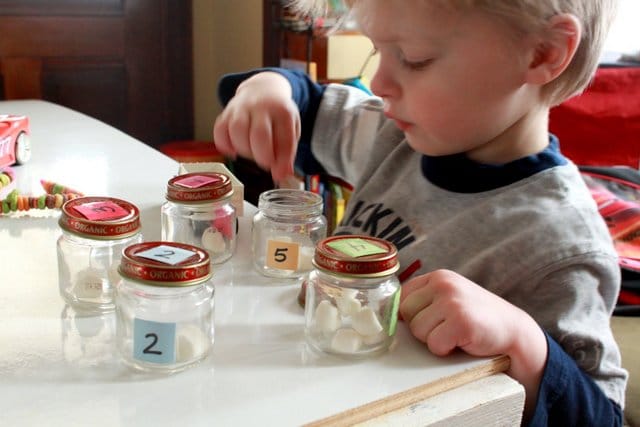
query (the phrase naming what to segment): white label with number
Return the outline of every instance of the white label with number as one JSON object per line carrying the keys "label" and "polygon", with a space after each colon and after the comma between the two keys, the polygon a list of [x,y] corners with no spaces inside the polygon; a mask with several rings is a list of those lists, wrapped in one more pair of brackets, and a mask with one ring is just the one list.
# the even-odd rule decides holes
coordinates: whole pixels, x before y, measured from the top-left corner
{"label": "white label with number", "polygon": [[176,265],[196,254],[195,252],[172,246],[160,245],[147,250],[135,254],[139,256],[171,265]]}

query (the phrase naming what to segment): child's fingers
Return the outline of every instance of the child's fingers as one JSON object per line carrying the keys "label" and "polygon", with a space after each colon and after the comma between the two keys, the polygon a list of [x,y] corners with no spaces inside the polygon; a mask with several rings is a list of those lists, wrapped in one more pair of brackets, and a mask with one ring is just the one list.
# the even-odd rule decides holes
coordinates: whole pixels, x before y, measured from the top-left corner
{"label": "child's fingers", "polygon": [[229,136],[234,149],[238,155],[249,159],[253,159],[251,149],[249,136],[251,123],[251,117],[247,114],[235,114],[229,118],[228,131]]}
{"label": "child's fingers", "polygon": [[445,320],[436,325],[428,334],[426,342],[429,349],[432,353],[438,356],[444,356],[449,354],[460,345],[458,342],[458,338],[457,328],[453,327],[452,322]]}
{"label": "child's fingers", "polygon": [[255,162],[264,170],[270,170],[273,166],[274,162],[273,151],[273,135],[270,118],[265,115],[253,115],[251,122],[251,128],[249,132],[250,148]]}
{"label": "child's fingers", "polygon": [[402,285],[401,290],[401,302],[409,295],[416,290],[423,287],[427,286],[429,282],[430,278],[430,273],[425,274],[407,281]]}
{"label": "child's fingers", "polygon": [[415,290],[405,297],[400,303],[399,310],[402,317],[405,321],[410,323],[418,313],[433,303],[433,295],[431,291],[428,287],[422,287]]}
{"label": "child's fingers", "polygon": [[299,126],[295,123],[299,120],[297,116],[293,115],[286,120],[273,120],[273,139],[274,143],[273,148],[274,163],[272,169],[272,176],[275,181],[281,180],[293,174],[293,164],[296,152],[297,143],[299,136]]}
{"label": "child's fingers", "polygon": [[236,157],[236,152],[233,147],[231,139],[228,132],[228,125],[225,114],[221,114],[216,118],[213,129],[213,136],[214,144],[216,148],[222,155],[234,158]]}
{"label": "child's fingers", "polygon": [[419,340],[426,343],[433,329],[445,320],[445,317],[436,304],[429,304],[415,314],[408,322],[408,326],[412,334]]}

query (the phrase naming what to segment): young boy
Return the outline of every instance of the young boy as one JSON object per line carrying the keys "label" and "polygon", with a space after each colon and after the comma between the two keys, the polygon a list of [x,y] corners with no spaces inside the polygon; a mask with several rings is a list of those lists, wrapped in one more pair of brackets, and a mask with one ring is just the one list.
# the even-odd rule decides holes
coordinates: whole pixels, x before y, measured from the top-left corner
{"label": "young boy", "polygon": [[[216,121],[213,134],[217,149],[225,155],[252,158],[278,181],[293,172],[293,163],[309,173],[323,170],[354,184],[355,189],[337,233],[367,234],[393,241],[399,249],[403,284],[400,312],[413,335],[437,355],[445,355],[457,348],[477,356],[507,354],[512,362],[507,373],[526,387],[524,422],[533,425],[589,426],[621,425],[627,373],[620,367],[620,355],[608,323],[619,289],[619,267],[609,234],[575,165],[561,155],[558,140],[547,132],[549,107],[582,90],[593,74],[614,7],[613,0],[353,0],[350,5],[362,32],[371,39],[380,56],[379,67],[370,85],[377,98],[343,85],[318,86],[300,73],[270,68],[222,78],[219,94],[226,108]],[[293,1],[304,10],[310,1]]]}

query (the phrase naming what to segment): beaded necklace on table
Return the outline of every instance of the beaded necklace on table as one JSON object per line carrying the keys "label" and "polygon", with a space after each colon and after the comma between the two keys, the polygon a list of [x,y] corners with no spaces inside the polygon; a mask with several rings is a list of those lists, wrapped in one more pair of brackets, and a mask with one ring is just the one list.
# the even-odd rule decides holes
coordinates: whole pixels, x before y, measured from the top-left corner
{"label": "beaded necklace on table", "polygon": [[54,182],[42,179],[39,181],[46,193],[39,196],[21,195],[15,187],[15,172],[10,168],[0,169],[0,197],[5,196],[0,202],[0,215],[7,215],[15,212],[26,211],[33,209],[58,209],[67,201],[84,195],[80,192]]}

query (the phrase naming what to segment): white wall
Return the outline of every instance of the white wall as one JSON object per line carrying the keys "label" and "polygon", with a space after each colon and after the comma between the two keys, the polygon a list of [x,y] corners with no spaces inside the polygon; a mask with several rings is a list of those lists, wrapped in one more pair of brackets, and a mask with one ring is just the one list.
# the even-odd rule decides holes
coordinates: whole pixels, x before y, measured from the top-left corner
{"label": "white wall", "polygon": [[624,53],[631,54],[640,52],[640,0],[620,0],[618,14],[613,24],[605,47],[605,51]]}

